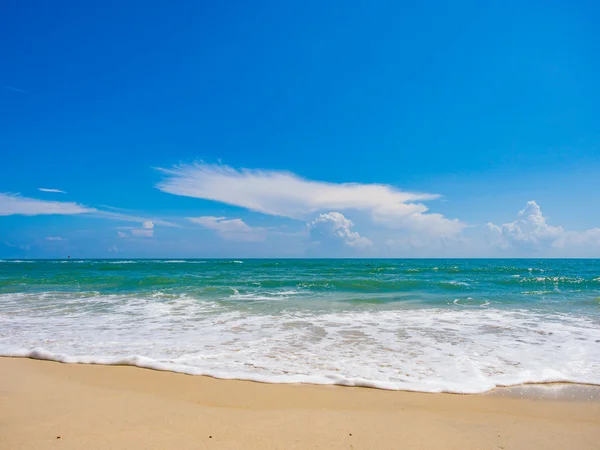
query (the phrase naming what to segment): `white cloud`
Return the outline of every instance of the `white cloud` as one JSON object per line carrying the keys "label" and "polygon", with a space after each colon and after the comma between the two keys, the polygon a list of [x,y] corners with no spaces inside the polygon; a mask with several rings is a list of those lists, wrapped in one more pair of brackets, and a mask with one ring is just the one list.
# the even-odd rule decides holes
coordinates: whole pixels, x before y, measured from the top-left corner
{"label": "white cloud", "polygon": [[33,216],[34,215],[72,215],[97,212],[95,208],[89,208],[76,203],[70,202],[47,201],[24,197],[17,195],[4,193],[0,193],[0,216],[19,215]]}
{"label": "white cloud", "polygon": [[[153,237],[154,233],[154,225],[153,221],[149,220],[145,220],[142,224],[143,229],[131,229],[131,235],[139,237]],[[126,234],[122,232],[118,232],[118,237],[126,237]]]}
{"label": "white cloud", "polygon": [[566,231],[563,227],[549,225],[538,204],[534,201],[529,201],[523,210],[518,213],[517,220],[499,226],[490,222],[486,224],[489,244],[504,249],[535,250],[564,249],[568,251],[580,249],[595,250],[600,250],[600,227],[580,232],[576,231]]}
{"label": "white cloud", "polygon": [[227,219],[226,217],[202,216],[203,217],[187,218],[192,222],[209,229],[214,230],[224,239],[235,241],[244,241],[248,242],[257,241],[262,241],[266,239],[267,230],[259,227],[249,227],[243,220],[238,218],[234,219]]}
{"label": "white cloud", "polygon": [[156,225],[179,228],[181,226],[178,224],[173,222],[160,219],[153,218],[150,220],[147,218],[137,216],[114,211],[100,210],[94,209],[90,215],[94,217],[101,218],[118,221],[131,222],[138,222],[142,224],[143,227],[146,222],[152,225],[153,228]]}
{"label": "white cloud", "polygon": [[84,215],[87,217],[101,218],[111,220],[140,223],[143,228],[142,230],[132,230],[133,235],[149,237],[153,237],[153,230],[155,225],[174,227],[181,227],[178,224],[163,220],[154,218],[150,220],[146,218],[113,211],[102,210],[85,206],[72,202],[48,201],[25,197],[16,194],[0,193],[0,216],[21,215],[31,216],[42,215]]}
{"label": "white cloud", "polygon": [[117,234],[118,237],[121,238],[126,238],[128,237],[127,233],[120,231],[118,231]]}
{"label": "white cloud", "polygon": [[55,236],[50,236],[45,238],[47,239],[45,240],[50,241],[65,241],[68,240],[61,237]]}
{"label": "white cloud", "polygon": [[440,214],[427,213],[428,208],[422,204],[414,202],[436,199],[438,195],[432,194],[405,192],[388,185],[374,184],[344,183],[340,184],[306,180],[288,172],[268,171],[243,169],[237,170],[227,166],[200,164],[178,166],[171,169],[160,169],[167,177],[156,186],[162,191],[177,195],[207,199],[241,207],[269,215],[280,216],[304,221],[315,212],[331,210],[360,210],[369,213],[374,221],[389,228],[410,229],[435,235],[451,235],[459,233],[466,225],[455,219],[448,219]]}
{"label": "white cloud", "polygon": [[372,241],[365,237],[360,236],[358,232],[350,231],[354,224],[339,212],[330,212],[325,214],[321,214],[313,221],[308,224],[310,235],[313,240],[322,243],[332,239],[354,248],[363,249],[372,246]]}
{"label": "white cloud", "polygon": [[131,232],[133,236],[144,237],[153,237],[154,230],[152,229],[132,229]]}
{"label": "white cloud", "polygon": [[61,193],[65,194],[68,192],[61,190],[57,189],[45,188],[39,188],[39,191],[50,193]]}

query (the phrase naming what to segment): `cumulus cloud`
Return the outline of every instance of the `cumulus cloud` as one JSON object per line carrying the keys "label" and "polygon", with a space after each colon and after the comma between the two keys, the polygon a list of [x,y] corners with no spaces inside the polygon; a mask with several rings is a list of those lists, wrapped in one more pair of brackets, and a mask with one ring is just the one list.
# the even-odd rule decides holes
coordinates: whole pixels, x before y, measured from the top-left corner
{"label": "cumulus cloud", "polygon": [[201,217],[190,217],[188,220],[209,229],[216,231],[224,239],[235,241],[244,241],[248,242],[255,241],[263,241],[266,237],[266,229],[258,227],[251,227],[245,223],[242,219],[237,218],[233,219],[228,219],[225,217],[203,216]]}
{"label": "cumulus cloud", "polygon": [[418,201],[437,199],[440,195],[400,191],[390,185],[350,183],[331,183],[307,180],[287,172],[242,169],[238,170],[227,166],[203,164],[177,166],[171,169],[160,169],[165,175],[165,179],[156,186],[161,190],[172,194],[211,200],[241,207],[265,214],[301,220],[306,220],[315,212],[331,210],[358,210],[368,212],[374,221],[389,228],[410,229],[437,235],[451,235],[459,233],[466,225],[455,219],[448,219],[440,214],[428,213],[428,208]]}
{"label": "cumulus cloud", "polygon": [[562,226],[553,226],[549,224],[540,207],[535,201],[529,201],[523,210],[519,212],[515,221],[500,225],[496,225],[490,222],[486,224],[488,241],[491,245],[504,249],[534,250],[557,249],[575,250],[583,248],[600,250],[600,227],[584,231],[566,231]]}
{"label": "cumulus cloud", "polygon": [[330,212],[325,214],[321,214],[314,220],[308,224],[310,235],[313,240],[321,243],[333,240],[354,248],[361,249],[367,248],[372,246],[372,241],[356,232],[350,231],[354,224],[339,212]]}
{"label": "cumulus cloud", "polygon": [[90,213],[98,211],[93,208],[89,208],[79,204],[71,202],[48,201],[25,197],[18,195],[4,193],[0,193],[0,216],[19,215],[33,216],[36,215],[72,215]]}
{"label": "cumulus cloud", "polygon": [[66,194],[67,192],[62,190],[49,188],[39,188],[39,191],[50,193],[61,193]]}

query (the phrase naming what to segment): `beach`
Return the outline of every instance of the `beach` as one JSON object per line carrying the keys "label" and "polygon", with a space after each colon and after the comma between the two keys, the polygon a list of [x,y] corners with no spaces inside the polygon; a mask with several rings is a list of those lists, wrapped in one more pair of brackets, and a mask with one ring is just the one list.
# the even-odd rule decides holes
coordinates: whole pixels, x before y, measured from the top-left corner
{"label": "beach", "polygon": [[134,448],[311,449],[598,449],[600,440],[600,277],[600,260],[117,260],[25,260],[0,262],[0,449],[107,449]]}
{"label": "beach", "polygon": [[488,395],[431,394],[333,386],[267,384],[156,371],[133,367],[65,364],[21,358],[0,358],[0,447],[4,449],[100,449],[151,448],[290,449],[297,448],[394,449],[401,448],[434,449],[597,449],[600,441],[600,402],[584,398],[551,400]]}

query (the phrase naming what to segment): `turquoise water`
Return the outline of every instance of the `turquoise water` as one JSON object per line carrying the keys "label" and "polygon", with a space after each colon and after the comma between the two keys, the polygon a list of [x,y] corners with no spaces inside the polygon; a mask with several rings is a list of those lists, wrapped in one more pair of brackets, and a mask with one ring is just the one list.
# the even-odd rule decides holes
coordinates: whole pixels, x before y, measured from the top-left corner
{"label": "turquoise water", "polygon": [[355,385],[435,392],[482,392],[498,386],[529,382],[566,381],[600,384],[600,260],[352,260],[53,260],[0,262],[0,354],[46,358],[70,362],[121,363],[198,374],[272,382],[302,382]]}

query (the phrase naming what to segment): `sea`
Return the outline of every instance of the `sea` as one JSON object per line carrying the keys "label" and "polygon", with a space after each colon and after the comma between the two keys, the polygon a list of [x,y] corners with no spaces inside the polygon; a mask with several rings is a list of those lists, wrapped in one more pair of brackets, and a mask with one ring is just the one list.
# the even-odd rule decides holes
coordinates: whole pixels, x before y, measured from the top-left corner
{"label": "sea", "polygon": [[600,385],[600,260],[584,259],[200,259],[143,260],[0,260],[0,355],[53,360],[68,363],[129,365],[196,375],[274,383],[313,383],[425,392],[484,393],[500,386],[561,382]]}

